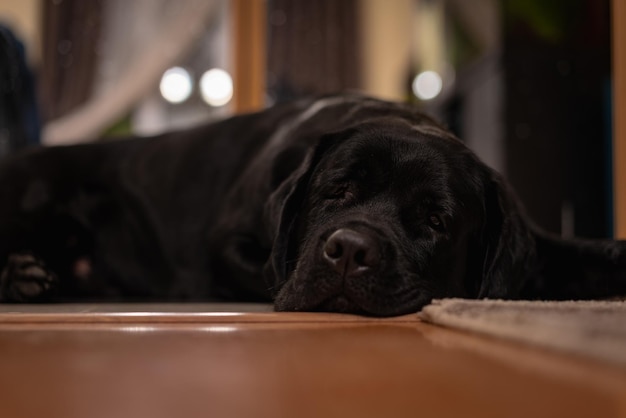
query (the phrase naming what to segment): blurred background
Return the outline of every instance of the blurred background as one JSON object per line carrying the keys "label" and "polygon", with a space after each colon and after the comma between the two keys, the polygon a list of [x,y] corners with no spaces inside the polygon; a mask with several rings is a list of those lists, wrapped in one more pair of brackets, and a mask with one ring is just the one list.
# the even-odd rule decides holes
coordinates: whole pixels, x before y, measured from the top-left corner
{"label": "blurred background", "polygon": [[411,102],[440,119],[490,165],[509,179],[534,220],[541,226],[563,236],[611,237],[613,232],[612,155],[611,7],[610,0],[126,0],[3,0],[0,4],[0,156],[36,143],[57,144],[104,140],[130,134],[145,135],[195,125],[237,113],[257,110],[285,100],[313,94],[355,90],[383,98]]}

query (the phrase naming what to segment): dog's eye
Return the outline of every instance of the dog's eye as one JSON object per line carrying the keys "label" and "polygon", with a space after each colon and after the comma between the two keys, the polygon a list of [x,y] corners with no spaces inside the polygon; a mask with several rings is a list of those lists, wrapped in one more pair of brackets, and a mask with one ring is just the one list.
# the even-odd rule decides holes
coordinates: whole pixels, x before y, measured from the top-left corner
{"label": "dog's eye", "polygon": [[443,230],[444,226],[443,222],[439,216],[435,214],[431,214],[428,219],[429,225],[433,228],[439,230]]}
{"label": "dog's eye", "polygon": [[328,195],[328,198],[332,200],[346,200],[350,199],[354,196],[350,189],[349,184],[342,184],[332,189]]}
{"label": "dog's eye", "polygon": [[368,175],[369,175],[368,170],[364,167],[360,167],[356,170],[356,174],[355,172],[357,178],[362,180],[367,179]]}

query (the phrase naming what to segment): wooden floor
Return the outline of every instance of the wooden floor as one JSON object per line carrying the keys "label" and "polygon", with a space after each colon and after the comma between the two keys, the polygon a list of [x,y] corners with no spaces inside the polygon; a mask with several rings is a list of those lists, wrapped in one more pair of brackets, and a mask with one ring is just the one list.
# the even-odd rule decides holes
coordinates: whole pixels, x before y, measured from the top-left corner
{"label": "wooden floor", "polygon": [[375,319],[333,314],[273,313],[261,306],[244,313],[224,306],[221,312],[202,312],[208,307],[170,307],[122,306],[91,308],[83,306],[32,309],[4,307],[0,314],[0,417],[12,418],[29,417],[130,417],[137,418],[180,417],[488,417],[626,417],[626,370],[615,366],[445,329],[422,323],[413,315],[389,319]]}

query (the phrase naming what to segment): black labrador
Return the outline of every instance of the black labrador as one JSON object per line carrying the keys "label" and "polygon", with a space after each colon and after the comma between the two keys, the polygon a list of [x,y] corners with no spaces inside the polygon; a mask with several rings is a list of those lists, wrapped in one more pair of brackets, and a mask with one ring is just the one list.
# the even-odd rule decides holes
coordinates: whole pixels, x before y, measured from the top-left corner
{"label": "black labrador", "polygon": [[277,310],[347,312],[379,316],[397,315],[417,311],[432,299],[443,297],[534,299],[584,299],[626,295],[626,244],[618,241],[566,241],[542,232],[529,221],[501,176],[482,163],[461,141],[428,117],[409,106],[353,95],[338,95],[280,105],[263,112],[238,116],[210,125],[151,138],[30,150],[0,162],[0,301],[7,302],[112,300],[136,301],[177,300],[274,301]]}

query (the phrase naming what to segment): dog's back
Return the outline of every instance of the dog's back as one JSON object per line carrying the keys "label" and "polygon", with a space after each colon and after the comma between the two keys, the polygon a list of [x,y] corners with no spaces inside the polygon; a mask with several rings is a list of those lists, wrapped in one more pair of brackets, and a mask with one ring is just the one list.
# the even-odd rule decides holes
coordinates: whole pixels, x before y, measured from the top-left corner
{"label": "dog's back", "polygon": [[[55,293],[63,300],[76,298],[119,299],[205,299],[211,295],[209,265],[210,232],[233,183],[283,120],[296,110],[293,106],[282,106],[270,115],[248,114],[192,129],[148,138],[134,138],[84,145],[31,149],[0,160],[0,266],[7,266],[11,254],[26,255],[55,275],[64,277]],[[0,286],[0,299],[12,299]]]}

